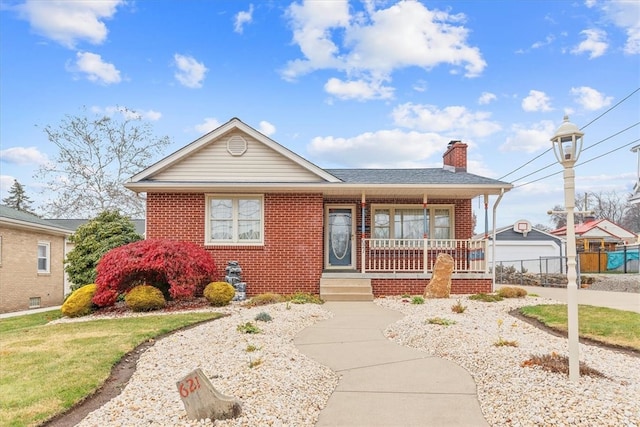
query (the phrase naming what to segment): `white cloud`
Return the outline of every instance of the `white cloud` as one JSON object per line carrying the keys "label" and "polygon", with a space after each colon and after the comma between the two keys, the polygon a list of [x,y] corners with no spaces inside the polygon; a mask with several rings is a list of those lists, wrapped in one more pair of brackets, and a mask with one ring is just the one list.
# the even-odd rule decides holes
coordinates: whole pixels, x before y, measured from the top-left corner
{"label": "white cloud", "polygon": [[243,32],[244,25],[252,22],[252,16],[254,8],[251,3],[248,11],[244,11],[238,12],[235,16],[234,27],[234,31],[237,33],[242,34]]}
{"label": "white cloud", "polygon": [[0,175],[0,198],[4,198],[6,194],[7,198],[8,196],[8,192],[11,187],[16,179],[15,177],[8,175]]}
{"label": "white cloud", "polygon": [[337,78],[330,78],[325,85],[325,91],[330,94],[342,100],[351,99],[363,100],[374,99],[389,99],[393,97],[393,88],[388,86],[384,86],[379,82],[361,80],[343,81]]}
{"label": "white cloud", "polygon": [[531,48],[534,49],[538,49],[543,47],[549,45],[554,42],[555,38],[556,37],[552,35],[548,35],[544,40],[545,41],[539,41],[532,44]]}
{"label": "white cloud", "polygon": [[[417,167],[437,167],[442,165],[441,157],[449,140],[435,133],[407,132],[395,129],[364,133],[351,138],[342,138],[330,136],[314,138],[308,147],[309,152],[316,158],[324,162],[345,167],[367,167],[371,168],[380,167],[406,168]],[[428,163],[432,156],[436,157]]]}
{"label": "white cloud", "polygon": [[194,126],[194,129],[201,134],[206,134],[219,127],[221,124],[217,119],[209,117],[206,117],[203,122],[199,124]]}
{"label": "white cloud", "polygon": [[21,165],[30,165],[28,164],[42,165],[49,162],[47,155],[43,153],[36,147],[32,146],[33,147],[13,147],[2,150],[0,150],[0,161],[7,163]]}
{"label": "white cloud", "polygon": [[178,54],[174,54],[174,62],[178,70],[174,75],[177,80],[183,85],[190,88],[201,88],[205,75],[208,70],[204,65],[205,64],[198,62],[194,57]]}
{"label": "white cloud", "polygon": [[500,151],[522,151],[528,153],[532,153],[541,150],[551,148],[551,144],[550,139],[556,131],[556,127],[552,121],[544,120],[526,127],[522,125],[518,124],[513,125],[510,131],[510,135],[506,139],[505,143],[500,146]]}
{"label": "white cloud", "polygon": [[102,108],[94,105],[91,109],[94,113],[99,114],[103,114],[108,116],[112,116],[116,114],[120,114],[124,118],[128,120],[138,120],[142,119],[150,121],[157,121],[162,117],[162,113],[152,110],[136,110],[118,106],[109,106]]}
{"label": "white cloud", "polygon": [[483,92],[479,98],[478,100],[478,104],[483,105],[489,104],[497,99],[496,95],[492,93],[488,92]]}
{"label": "white cloud", "polygon": [[544,92],[535,90],[530,90],[529,95],[524,98],[521,105],[524,111],[531,112],[535,112],[539,111],[546,112],[553,110],[550,104],[550,99]]}
{"label": "white cloud", "polygon": [[613,0],[602,4],[602,9],[606,16],[618,27],[622,29],[626,32],[627,38],[624,48],[625,54],[634,55],[640,54],[640,2],[636,1],[622,0]]}
{"label": "white cloud", "polygon": [[267,121],[261,121],[259,124],[259,131],[263,134],[267,136],[271,136],[272,135],[276,132],[276,128],[274,125]]}
{"label": "white cloud", "polygon": [[582,86],[583,87],[571,88],[571,94],[575,96],[575,101],[585,109],[590,111],[594,111],[610,105],[613,99],[611,96],[606,96],[593,88]]}
{"label": "white cloud", "polygon": [[440,109],[435,106],[409,103],[396,106],[392,112],[392,116],[396,125],[427,132],[439,132],[446,133],[456,138],[486,137],[502,129],[499,124],[490,120],[491,114],[487,112],[473,112],[462,106],[450,106]]}
{"label": "white cloud", "polygon": [[[289,6],[288,15],[293,31],[293,40],[301,49],[303,58],[288,62],[282,73],[284,79],[293,80],[302,75],[321,69],[332,69],[346,74],[347,78],[343,80],[332,78],[324,88],[342,94],[353,92],[353,86],[345,83],[357,82],[361,87],[365,81],[372,87],[371,82],[391,81],[391,74],[398,69],[414,66],[429,69],[445,63],[452,66],[455,71],[463,67],[466,77],[477,77],[487,66],[478,48],[469,46],[466,42],[468,30],[461,24],[465,16],[429,9],[419,2],[402,0],[386,9],[376,9],[378,2],[366,2],[366,11],[350,15],[348,1],[336,1],[326,2],[309,0]],[[379,98],[381,93],[374,90],[370,94],[375,98]],[[360,89],[359,93],[366,95],[367,91]],[[385,94],[393,89],[385,87]]]}
{"label": "white cloud", "polygon": [[105,41],[108,32],[104,20],[112,18],[119,6],[127,3],[123,0],[79,1],[28,0],[16,7],[22,18],[28,21],[35,32],[53,40],[68,48],[74,48],[79,41],[84,40],[92,44],[100,44]]}
{"label": "white cloud", "polygon": [[571,51],[573,54],[589,53],[589,58],[592,59],[596,58],[604,54],[608,47],[608,43],[606,41],[606,32],[599,29],[589,29],[581,31],[581,34],[587,38]]}
{"label": "white cloud", "polygon": [[88,52],[77,52],[76,57],[76,62],[67,66],[67,70],[73,72],[83,73],[89,81],[105,84],[121,83],[120,71],[112,64],[103,61],[100,55]]}

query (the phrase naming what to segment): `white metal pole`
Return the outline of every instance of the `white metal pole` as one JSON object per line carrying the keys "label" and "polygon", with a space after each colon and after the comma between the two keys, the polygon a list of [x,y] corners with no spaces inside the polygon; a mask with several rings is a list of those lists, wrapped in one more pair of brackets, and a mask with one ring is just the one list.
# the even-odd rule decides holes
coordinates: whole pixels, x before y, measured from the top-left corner
{"label": "white metal pole", "polygon": [[576,251],[575,228],[574,214],[575,204],[575,173],[572,165],[564,168],[564,180],[565,202],[567,214],[566,226],[567,232],[567,305],[568,327],[569,365],[569,379],[573,382],[577,382],[580,376],[579,369],[579,352],[578,329],[578,306],[576,260]]}

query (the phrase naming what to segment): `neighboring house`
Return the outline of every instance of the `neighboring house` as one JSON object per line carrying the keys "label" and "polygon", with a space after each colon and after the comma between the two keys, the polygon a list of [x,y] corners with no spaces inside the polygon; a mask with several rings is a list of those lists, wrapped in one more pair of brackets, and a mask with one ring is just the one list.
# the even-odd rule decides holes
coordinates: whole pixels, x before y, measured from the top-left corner
{"label": "neighboring house", "polygon": [[[492,268],[494,256],[497,264],[514,266],[520,270],[520,266],[525,267],[529,273],[548,272],[549,266],[545,264],[545,259],[554,259],[553,263],[554,267],[560,264],[560,258],[566,256],[564,239],[532,226],[530,222],[525,220],[520,220],[513,224],[495,230],[495,237],[493,232],[489,231],[489,237],[487,253],[487,261]],[[475,236],[474,239],[484,239],[484,234]],[[493,243],[495,238],[495,249]]]}
{"label": "neighboring house", "polygon": [[65,241],[72,231],[31,214],[16,210],[0,204],[0,313],[61,305],[64,299],[64,271],[63,262],[65,255]]}
{"label": "neighboring house", "polygon": [[231,260],[239,261],[249,296],[265,292],[292,293],[297,291],[318,293],[325,299],[370,299],[375,295],[422,293],[431,275],[436,255],[443,251],[456,258],[451,293],[491,292],[492,280],[485,261],[486,241],[472,241],[473,219],[471,200],[478,196],[500,195],[512,188],[512,184],[467,173],[467,144],[452,140],[443,156],[444,167],[428,169],[322,169],[235,118],[132,177],[124,186],[134,191],[147,193],[146,237],[180,239],[199,244],[212,254],[223,276],[226,263]]}
{"label": "neighboring house", "polygon": [[[81,226],[90,221],[90,219],[48,219],[47,221],[59,226],[70,230],[74,233]],[[142,236],[145,236],[145,219],[132,219],[131,221],[134,225],[136,233]],[[64,294],[67,295],[72,292],[71,288],[72,284],[69,279],[65,271],[64,284]],[[65,254],[68,254],[75,246],[69,239],[66,242]]]}
{"label": "neighboring house", "polygon": [[635,204],[640,204],[640,145],[632,147],[631,151],[638,154],[638,159],[637,180],[634,185],[633,192],[629,200],[630,203]]}
{"label": "neighboring house", "polygon": [[[576,247],[579,252],[599,252],[616,250],[616,245],[623,245],[637,242],[638,235],[606,219],[601,219],[597,220],[592,217],[587,217],[585,222],[575,225]],[[566,238],[566,226],[551,231],[551,234]]]}

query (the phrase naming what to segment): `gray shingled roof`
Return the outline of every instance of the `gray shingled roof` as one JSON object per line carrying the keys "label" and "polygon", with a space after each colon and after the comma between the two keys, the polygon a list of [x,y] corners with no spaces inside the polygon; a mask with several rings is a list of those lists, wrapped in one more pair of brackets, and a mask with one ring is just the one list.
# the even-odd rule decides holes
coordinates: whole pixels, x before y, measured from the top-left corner
{"label": "gray shingled roof", "polygon": [[44,227],[56,229],[59,231],[67,231],[71,234],[72,230],[48,220],[43,219],[35,215],[17,210],[5,205],[0,205],[0,218],[4,218],[12,221],[16,221],[31,224],[37,227]]}
{"label": "gray shingled roof", "polygon": [[[49,219],[50,222],[57,224],[62,227],[69,229],[75,232],[80,226],[86,224],[90,219]],[[133,219],[131,220],[134,225],[136,233],[144,236],[145,232],[145,219]]]}
{"label": "gray shingled roof", "polygon": [[442,168],[431,168],[429,169],[324,169],[328,172],[347,183],[360,184],[440,184],[463,185],[511,185],[505,182],[464,172],[454,172],[448,171]]}

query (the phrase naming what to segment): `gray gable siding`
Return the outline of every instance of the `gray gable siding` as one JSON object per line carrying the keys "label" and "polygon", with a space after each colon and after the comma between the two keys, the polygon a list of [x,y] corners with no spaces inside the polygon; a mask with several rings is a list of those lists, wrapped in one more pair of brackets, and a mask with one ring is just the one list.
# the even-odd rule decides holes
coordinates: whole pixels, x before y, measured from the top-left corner
{"label": "gray gable siding", "polygon": [[496,241],[515,241],[519,240],[524,241],[555,241],[560,243],[562,239],[539,231],[533,228],[530,232],[528,232],[526,237],[521,233],[515,232],[512,227],[503,231],[496,233]]}

